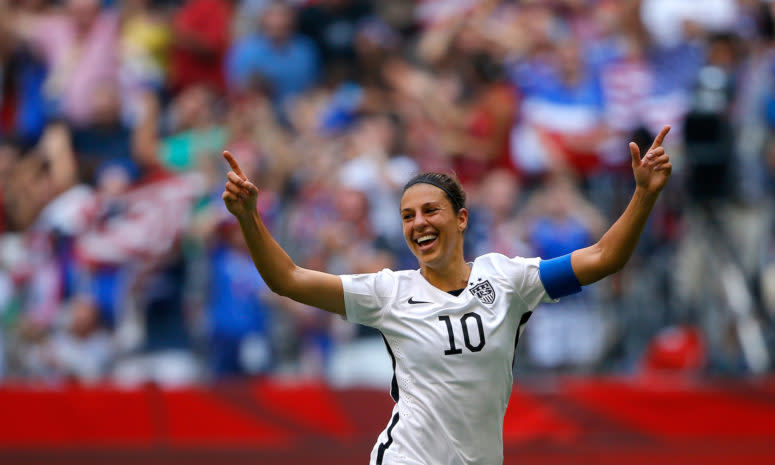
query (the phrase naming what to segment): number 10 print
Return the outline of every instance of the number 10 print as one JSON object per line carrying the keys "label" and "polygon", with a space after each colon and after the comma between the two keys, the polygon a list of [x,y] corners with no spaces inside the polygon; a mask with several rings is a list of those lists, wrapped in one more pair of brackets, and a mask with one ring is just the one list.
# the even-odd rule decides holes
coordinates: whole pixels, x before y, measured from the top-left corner
{"label": "number 10 print", "polygon": [[[465,346],[472,352],[477,352],[481,351],[485,344],[485,337],[481,317],[476,313],[470,312],[463,315],[460,319],[460,323],[463,333]],[[444,321],[448,332],[449,342],[450,348],[444,351],[444,355],[451,355],[460,354],[464,351],[456,347],[453,326],[449,315],[438,316],[440,321]],[[475,318],[478,331],[479,341],[477,346],[472,345],[469,334],[468,319]]]}

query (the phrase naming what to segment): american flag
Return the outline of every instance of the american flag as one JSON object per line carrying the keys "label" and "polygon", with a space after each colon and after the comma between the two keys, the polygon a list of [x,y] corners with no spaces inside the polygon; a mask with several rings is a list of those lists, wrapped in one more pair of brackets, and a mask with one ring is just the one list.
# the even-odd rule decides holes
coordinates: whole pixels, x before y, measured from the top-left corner
{"label": "american flag", "polygon": [[[98,197],[98,207],[97,219],[89,229],[76,239],[76,253],[78,258],[85,263],[107,265],[117,265],[136,260],[152,260],[160,258],[167,254],[180,238],[188,226],[193,201],[203,189],[204,181],[200,176],[193,174],[176,175],[166,174],[132,187],[117,198],[106,199]],[[118,210],[108,215],[104,214],[111,205],[119,205]]]}

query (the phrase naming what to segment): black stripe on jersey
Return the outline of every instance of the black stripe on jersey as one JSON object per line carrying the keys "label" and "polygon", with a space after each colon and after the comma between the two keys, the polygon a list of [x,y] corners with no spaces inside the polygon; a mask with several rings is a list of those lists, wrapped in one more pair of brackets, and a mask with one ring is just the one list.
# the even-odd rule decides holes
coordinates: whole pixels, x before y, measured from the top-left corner
{"label": "black stripe on jersey", "polygon": [[380,444],[378,449],[378,453],[376,461],[376,465],[382,465],[384,453],[391,446],[393,442],[392,433],[393,428],[395,427],[399,419],[399,413],[396,413],[393,417],[390,425],[387,430],[387,440],[384,444]]}
{"label": "black stripe on jersey", "polygon": [[393,375],[391,383],[391,396],[394,402],[398,402],[399,398],[399,392],[397,380],[396,375],[396,360],[394,355],[384,335],[380,332],[389,354],[391,359],[393,370]]}
{"label": "black stripe on jersey", "polygon": [[514,347],[514,352],[512,360],[512,370],[516,360],[516,351],[519,339],[520,334],[523,327],[527,322],[532,314],[532,312],[525,312],[522,316],[516,332]]}

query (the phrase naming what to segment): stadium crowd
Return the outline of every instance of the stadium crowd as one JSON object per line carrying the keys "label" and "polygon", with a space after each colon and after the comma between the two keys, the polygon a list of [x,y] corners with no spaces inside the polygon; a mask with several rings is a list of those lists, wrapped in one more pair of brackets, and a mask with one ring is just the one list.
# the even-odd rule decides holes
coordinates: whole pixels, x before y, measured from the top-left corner
{"label": "stadium crowd", "polygon": [[298,264],[339,274],[417,267],[403,240],[397,204],[404,182],[420,170],[454,170],[468,191],[471,218],[465,246],[470,257],[486,252],[553,258],[594,242],[624,207],[633,189],[628,140],[646,144],[664,123],[674,127],[666,143],[677,167],[633,258],[624,272],[532,316],[517,365],[524,372],[632,373],[663,369],[734,375],[771,371],[775,332],[775,143],[775,3],[756,0],[389,0],[231,0],[0,0],[0,382],[96,382],[186,384],[242,375],[327,379],[333,383],[382,381],[387,360],[379,334],[270,293],[255,270],[236,223],[220,201],[226,170],[220,152],[227,147],[260,189],[259,210],[275,236]]}

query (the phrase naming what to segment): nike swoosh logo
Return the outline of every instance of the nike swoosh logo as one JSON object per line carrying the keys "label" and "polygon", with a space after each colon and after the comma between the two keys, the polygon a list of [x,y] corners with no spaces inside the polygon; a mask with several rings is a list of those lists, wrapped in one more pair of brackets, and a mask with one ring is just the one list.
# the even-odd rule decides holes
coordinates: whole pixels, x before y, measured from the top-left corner
{"label": "nike swoosh logo", "polygon": [[412,298],[414,297],[410,297],[408,301],[409,304],[427,304],[431,302],[421,301],[417,301]]}

